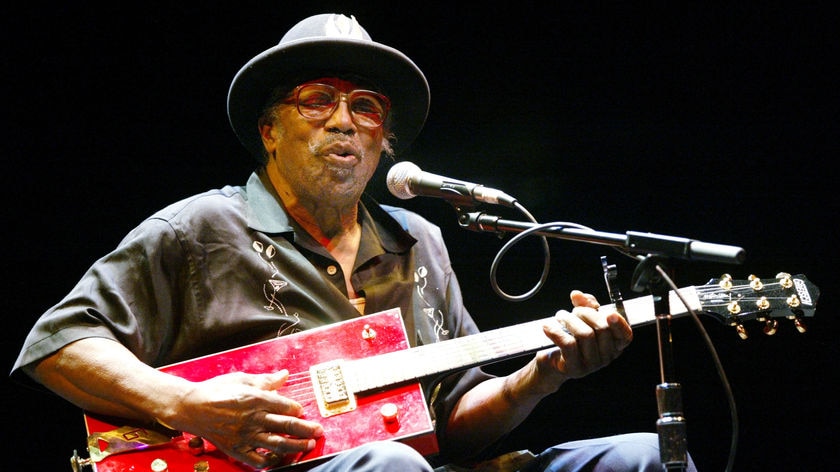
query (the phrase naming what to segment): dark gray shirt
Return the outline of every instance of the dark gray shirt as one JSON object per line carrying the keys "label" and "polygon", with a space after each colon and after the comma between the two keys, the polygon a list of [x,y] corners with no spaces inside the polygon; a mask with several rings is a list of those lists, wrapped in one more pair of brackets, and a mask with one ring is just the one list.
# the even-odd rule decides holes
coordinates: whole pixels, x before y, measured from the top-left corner
{"label": "dark gray shirt", "polygon": [[[20,367],[42,358],[81,338],[103,337],[119,341],[147,364],[157,367],[359,316],[355,307],[348,301],[342,269],[329,253],[289,217],[270,185],[255,172],[244,186],[228,187],[199,194],[165,207],[132,230],[112,252],[95,262],[64,300],[48,310],[34,323],[11,373],[17,378]],[[351,277],[355,290],[366,298],[366,314],[400,307],[412,346],[477,333],[477,327],[462,303],[462,296],[438,227],[411,211],[379,204],[366,196],[359,210],[362,229],[361,244]],[[458,397],[487,375],[476,369],[446,379],[432,407],[436,418],[446,418]],[[444,447],[445,430],[438,433]]]}

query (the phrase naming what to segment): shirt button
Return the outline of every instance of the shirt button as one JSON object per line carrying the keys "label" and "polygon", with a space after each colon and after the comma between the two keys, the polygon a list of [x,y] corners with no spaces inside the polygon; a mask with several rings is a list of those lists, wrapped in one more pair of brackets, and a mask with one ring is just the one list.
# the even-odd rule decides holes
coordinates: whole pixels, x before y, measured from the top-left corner
{"label": "shirt button", "polygon": [[337,267],[333,265],[329,265],[331,266],[328,266],[326,270],[327,270],[328,275],[335,275],[338,271]]}

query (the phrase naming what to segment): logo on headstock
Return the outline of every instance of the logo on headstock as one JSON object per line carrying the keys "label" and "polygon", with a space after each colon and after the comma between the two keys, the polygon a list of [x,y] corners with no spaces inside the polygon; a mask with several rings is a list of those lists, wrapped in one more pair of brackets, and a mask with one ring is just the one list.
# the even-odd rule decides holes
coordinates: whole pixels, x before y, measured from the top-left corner
{"label": "logo on headstock", "polygon": [[806,284],[803,280],[799,279],[794,279],[794,284],[798,295],[800,299],[803,304],[812,305],[812,300]]}

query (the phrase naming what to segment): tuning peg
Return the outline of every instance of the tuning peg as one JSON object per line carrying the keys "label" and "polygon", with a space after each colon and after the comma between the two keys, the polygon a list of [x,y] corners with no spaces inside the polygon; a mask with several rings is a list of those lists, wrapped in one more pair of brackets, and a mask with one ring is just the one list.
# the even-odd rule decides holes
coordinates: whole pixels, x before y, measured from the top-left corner
{"label": "tuning peg", "polygon": [[763,329],[763,334],[771,336],[777,333],[778,327],[778,321],[775,319],[766,319]]}
{"label": "tuning peg", "polygon": [[805,333],[807,330],[807,328],[802,320],[798,317],[793,317],[794,324],[796,328],[799,333]]}
{"label": "tuning peg", "polygon": [[731,290],[733,285],[733,279],[731,275],[727,273],[723,273],[719,280],[719,286],[724,290]]}
{"label": "tuning peg", "polygon": [[791,288],[793,285],[793,280],[791,274],[784,272],[780,272],[775,276],[779,281],[781,287],[787,289]]}
{"label": "tuning peg", "polygon": [[747,331],[745,327],[741,323],[737,323],[735,326],[735,330],[738,335],[742,340],[746,340],[749,336]]}
{"label": "tuning peg", "polygon": [[750,282],[750,287],[755,291],[761,291],[764,287],[762,280],[758,277],[754,275],[751,275],[747,278]]}

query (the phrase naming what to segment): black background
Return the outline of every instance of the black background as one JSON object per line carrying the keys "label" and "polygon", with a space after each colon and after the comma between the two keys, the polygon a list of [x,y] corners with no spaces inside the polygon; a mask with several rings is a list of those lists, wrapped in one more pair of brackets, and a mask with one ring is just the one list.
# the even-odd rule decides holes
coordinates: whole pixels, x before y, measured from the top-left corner
{"label": "black background", "polygon": [[[592,7],[583,2],[419,5],[371,1],[285,5],[278,2],[167,5],[154,3],[89,5],[35,3],[3,8],[3,138],[5,305],[5,358],[9,369],[35,317],[63,297],[87,267],[144,217],[166,204],[204,189],[243,183],[254,165],[228,127],[224,103],[231,78],[250,57],[277,43],[284,32],[304,16],[325,12],[353,13],[374,39],[402,50],[425,71],[432,91],[432,108],[423,134],[401,159],[413,161],[425,170],[495,187],[516,196],[540,222],[571,221],[605,232],[646,231],[744,247],[748,258],[742,266],[708,262],[674,263],[677,285],[698,285],[727,271],[740,280],[752,273],[766,279],[781,271],[803,274],[822,289],[819,309],[803,335],[784,322],[776,336],[766,337],[752,324],[747,341],[709,316],[702,320],[732,386],[740,423],[735,470],[826,470],[831,463],[839,425],[836,397],[838,343],[833,291],[838,201],[833,188],[838,150],[836,19],[829,10],[809,3],[700,6],[700,2]],[[551,272],[544,288],[526,303],[503,302],[490,288],[489,266],[503,242],[493,235],[459,229],[453,209],[438,199],[395,200],[384,188],[385,162],[370,191],[384,202],[405,204],[442,226],[471,311],[482,328],[513,324],[569,307],[567,292],[576,287],[606,298],[599,257],[606,254],[618,266],[622,291],[629,299],[634,262],[603,246],[551,239]],[[637,327],[635,343],[611,367],[569,384],[511,436],[510,447],[537,450],[560,440],[638,430],[653,431],[657,417],[654,389],[659,380],[655,326]],[[81,412],[62,400],[3,381],[6,426],[3,470],[68,470],[72,450],[85,448]],[[683,385],[689,447],[701,471],[725,469],[732,431],[725,391],[700,332],[688,317],[673,325],[676,377]],[[507,254],[498,276],[509,293],[520,293],[536,284],[541,265],[531,238]],[[487,212],[522,219],[491,207]]]}

